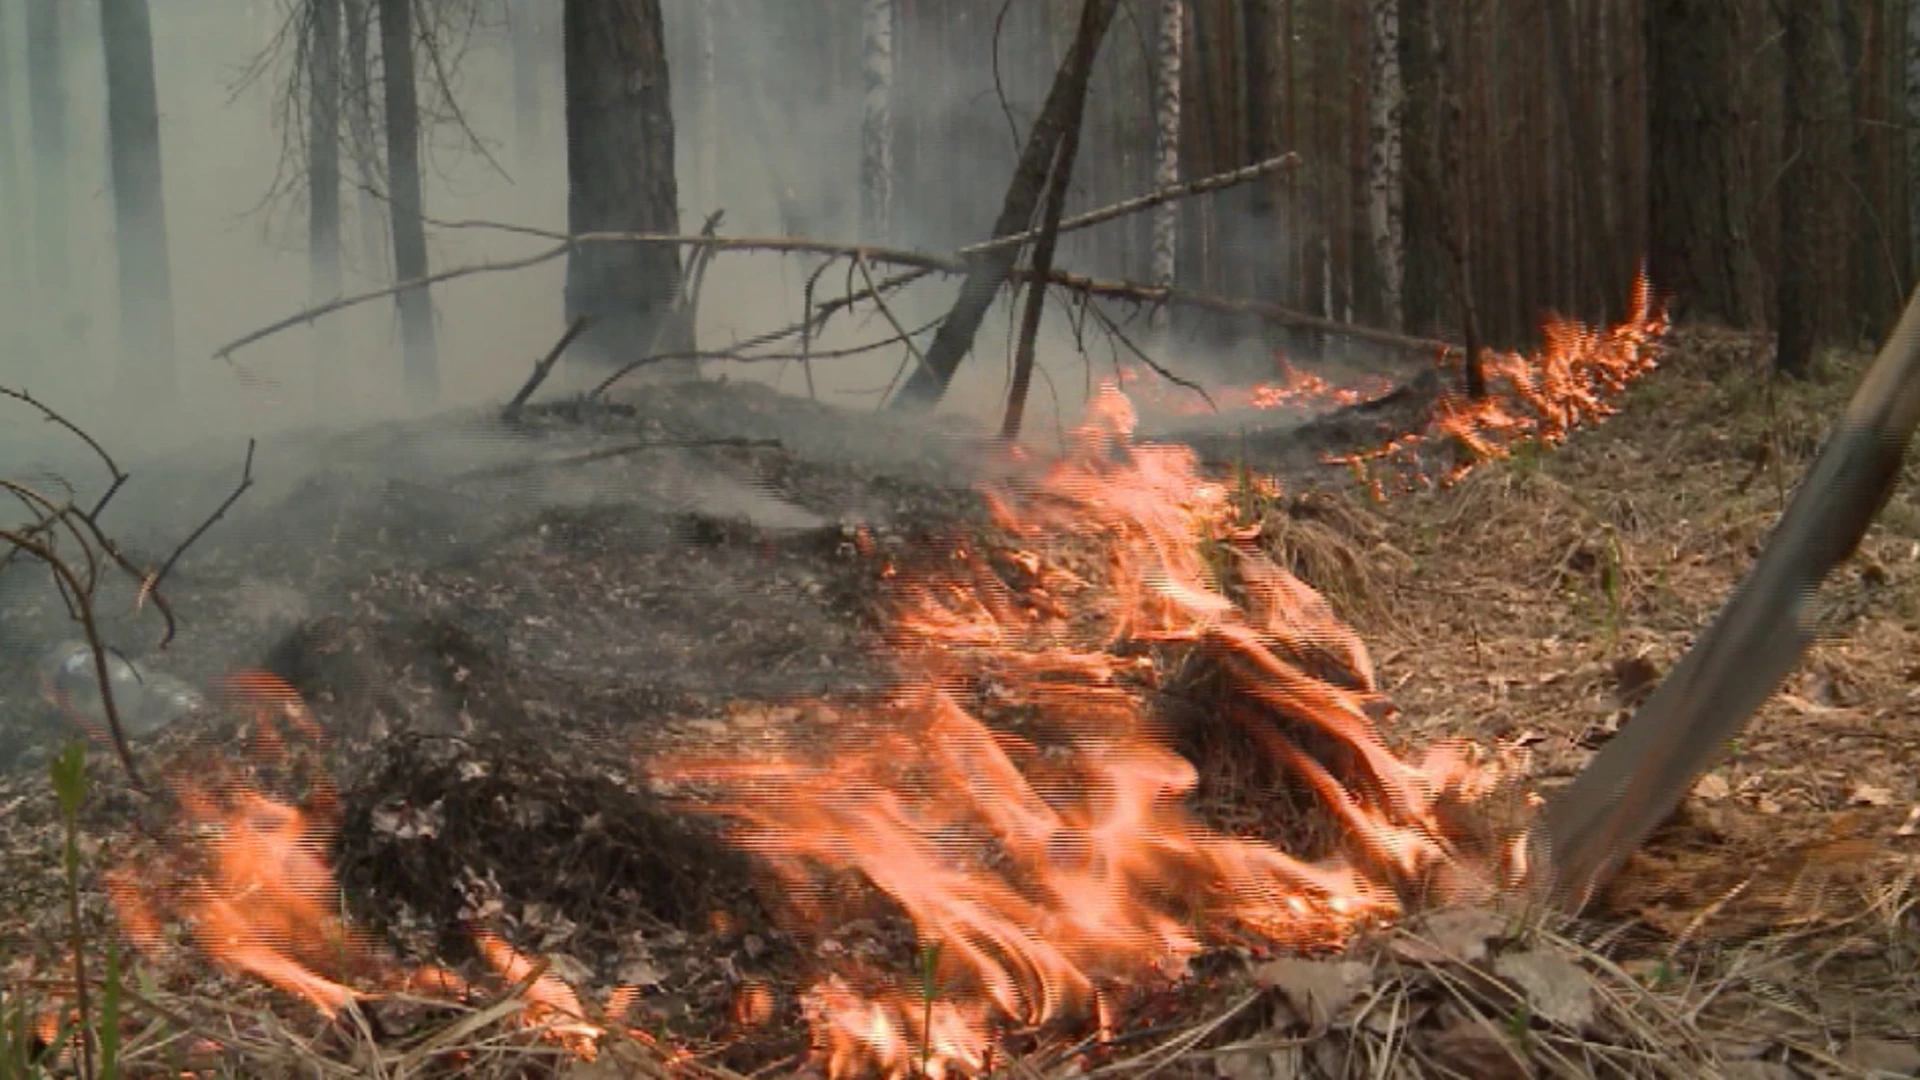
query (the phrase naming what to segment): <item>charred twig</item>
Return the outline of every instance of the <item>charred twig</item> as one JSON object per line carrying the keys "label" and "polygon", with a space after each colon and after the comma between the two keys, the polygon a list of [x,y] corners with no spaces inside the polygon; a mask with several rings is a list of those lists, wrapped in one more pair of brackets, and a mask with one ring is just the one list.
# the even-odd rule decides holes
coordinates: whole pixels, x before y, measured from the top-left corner
{"label": "charred twig", "polygon": [[632,443],[560,458],[516,462],[473,470],[454,476],[448,483],[459,484],[482,480],[496,480],[545,469],[588,464],[657,449],[687,449],[720,447],[739,448],[783,448],[779,439],[753,439],[742,437],[716,437],[699,439],[669,439]]}
{"label": "charred twig", "polygon": [[[867,285],[868,292],[873,295],[876,307],[895,332],[901,338],[908,353],[908,358],[918,364],[921,369],[927,369],[928,362],[925,354],[912,339],[881,296],[864,257],[856,256],[854,266],[861,274]],[[895,383],[907,366],[903,364],[894,377]],[[883,395],[883,402],[893,389],[890,382],[887,393]]]}
{"label": "charred twig", "polygon": [[1102,325],[1104,329],[1140,362],[1168,381],[1200,396],[1214,412],[1219,413],[1219,407],[1202,386],[1173,373],[1153,359],[1128,336],[1111,316],[1089,303],[1086,307],[1087,312]]}
{"label": "charred twig", "polygon": [[40,411],[47,421],[61,426],[85,443],[101,460],[109,470],[111,483],[89,512],[90,516],[98,516],[130,476],[121,471],[111,456],[98,441],[79,426],[51,407],[35,398],[27,391],[0,386],[0,395],[17,400]]}
{"label": "charred twig", "polygon": [[[237,485],[209,516],[200,523],[174,550],[158,570],[143,581],[140,591],[140,598],[157,597],[158,587],[182,555],[216,522],[221,519],[228,510],[253,485],[252,468],[256,442],[250,438],[243,467],[243,474]],[[169,643],[173,635],[171,619],[166,637],[160,644],[163,648]]]}
{"label": "charred twig", "polygon": [[526,381],[502,410],[501,419],[509,424],[515,420],[530,397],[545,380],[559,359],[568,347],[586,327],[592,319],[589,315],[582,314],[575,317],[561,337],[544,357],[538,362]]}

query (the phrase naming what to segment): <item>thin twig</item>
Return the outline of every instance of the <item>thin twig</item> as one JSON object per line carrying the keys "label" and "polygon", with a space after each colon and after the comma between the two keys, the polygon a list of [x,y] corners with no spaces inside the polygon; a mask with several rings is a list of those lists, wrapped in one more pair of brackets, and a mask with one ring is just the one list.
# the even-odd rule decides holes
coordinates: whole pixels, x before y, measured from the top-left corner
{"label": "thin twig", "polygon": [[12,398],[39,410],[48,421],[63,427],[91,448],[107,467],[111,477],[111,483],[108,489],[96,502],[89,514],[95,516],[99,515],[128,478],[128,474],[121,471],[109,453],[87,432],[48,405],[40,401],[24,390],[0,385],[0,396]]}
{"label": "thin twig", "polygon": [[1089,304],[1087,308],[1094,318],[1099,321],[1112,337],[1117,340],[1138,360],[1166,380],[1199,395],[1215,413],[1219,412],[1219,407],[1202,386],[1175,374],[1154,360],[1129,337],[1124,332],[1110,315]]}
{"label": "thin twig", "polygon": [[[256,445],[254,440],[249,439],[241,480],[214,511],[177,546],[157,572],[153,574],[142,584],[140,595],[142,599],[157,594],[158,587],[182,555],[216,522],[222,518],[227,511],[253,484],[252,469]],[[161,647],[165,647],[167,641],[163,641]],[[169,629],[168,640],[172,636]]]}
{"label": "thin twig", "polygon": [[520,389],[502,410],[501,419],[509,424],[515,420],[530,397],[545,380],[559,359],[571,343],[586,327],[591,320],[590,315],[582,314],[574,318],[562,336],[538,363]]}

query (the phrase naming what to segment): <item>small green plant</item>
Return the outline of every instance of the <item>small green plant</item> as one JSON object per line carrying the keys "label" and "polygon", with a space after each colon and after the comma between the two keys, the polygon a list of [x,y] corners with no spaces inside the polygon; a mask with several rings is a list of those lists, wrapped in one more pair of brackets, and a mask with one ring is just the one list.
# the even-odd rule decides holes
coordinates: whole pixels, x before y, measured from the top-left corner
{"label": "small green plant", "polygon": [[929,1074],[933,1045],[933,1008],[944,989],[939,978],[939,961],[941,953],[941,944],[937,941],[930,941],[923,944],[919,953],[919,968],[920,990],[923,1002],[921,1068],[923,1077]]}

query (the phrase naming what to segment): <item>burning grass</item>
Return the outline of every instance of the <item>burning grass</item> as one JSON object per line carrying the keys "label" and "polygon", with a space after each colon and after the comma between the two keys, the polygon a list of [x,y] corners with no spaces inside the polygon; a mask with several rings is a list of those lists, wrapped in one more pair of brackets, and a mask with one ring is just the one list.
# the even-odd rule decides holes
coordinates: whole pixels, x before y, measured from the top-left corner
{"label": "burning grass", "polygon": [[[1098,414],[1064,461],[1009,469],[994,498],[995,522],[925,546],[848,543],[889,586],[897,682],[884,694],[803,709],[741,708],[692,731],[672,755],[610,765],[553,736],[499,744],[482,734],[399,741],[330,808],[326,786],[280,776],[300,754],[270,747],[202,802],[201,827],[169,835],[170,852],[196,857],[174,879],[218,883],[245,846],[207,846],[206,815],[255,810],[217,828],[302,860],[344,818],[349,903],[300,872],[253,879],[247,898],[290,888],[318,925],[359,926],[377,971],[331,968],[327,949],[302,961],[338,1019],[324,1024],[243,980],[194,981],[180,964],[148,957],[131,1011],[151,1031],[135,1060],[157,1065],[166,1045],[228,1075],[730,1075],[807,1062],[798,1027],[813,1025],[816,1067],[844,1073],[1009,1070],[1031,1075],[1848,1076],[1898,1060],[1919,978],[1911,858],[1892,833],[1915,794],[1878,716],[1906,716],[1902,602],[1920,591],[1899,506],[1870,542],[1853,599],[1856,644],[1831,643],[1754,740],[1743,749],[1638,863],[1595,924],[1563,926],[1524,913],[1429,912],[1395,925],[1403,906],[1498,877],[1503,842],[1525,817],[1524,791],[1482,792],[1486,773],[1406,751],[1456,734],[1529,754],[1539,776],[1572,767],[1723,596],[1765,521],[1768,467],[1791,468],[1824,404],[1820,385],[1735,408],[1727,372],[1686,343],[1682,362],[1597,436],[1479,470],[1442,495],[1365,509],[1340,496],[1290,496],[1250,480],[1198,483],[1189,458],[1128,444],[1123,412]],[[760,867],[760,914],[699,834],[662,832],[661,794],[716,811]],[[205,936],[210,919],[173,924],[231,967],[290,934]],[[671,935],[720,955],[688,992],[696,962],[659,948]],[[1828,781],[1808,739],[1848,740]],[[438,957],[457,965],[428,993],[417,977]],[[614,865],[631,845],[660,849],[649,867]],[[643,927],[653,949],[627,955],[621,924]],[[466,682],[487,681],[486,664],[462,652]],[[13,993],[60,990],[21,973]],[[522,874],[536,851],[557,871]],[[1275,957],[1276,943],[1327,957]]]}

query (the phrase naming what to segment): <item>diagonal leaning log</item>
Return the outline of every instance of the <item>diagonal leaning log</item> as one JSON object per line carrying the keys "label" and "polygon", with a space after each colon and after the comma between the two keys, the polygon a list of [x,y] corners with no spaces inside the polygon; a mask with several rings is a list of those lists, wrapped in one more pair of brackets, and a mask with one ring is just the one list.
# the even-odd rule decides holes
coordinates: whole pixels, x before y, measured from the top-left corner
{"label": "diagonal leaning log", "polygon": [[1638,845],[1671,814],[1700,775],[1798,662],[1814,638],[1812,599],[1829,573],[1850,556],[1891,493],[1920,415],[1920,290],[1916,290],[1831,435],[1801,483],[1757,562],[1720,614],[1631,721],[1546,808],[1529,838],[1530,879],[1551,903],[1574,912],[1585,906]]}

